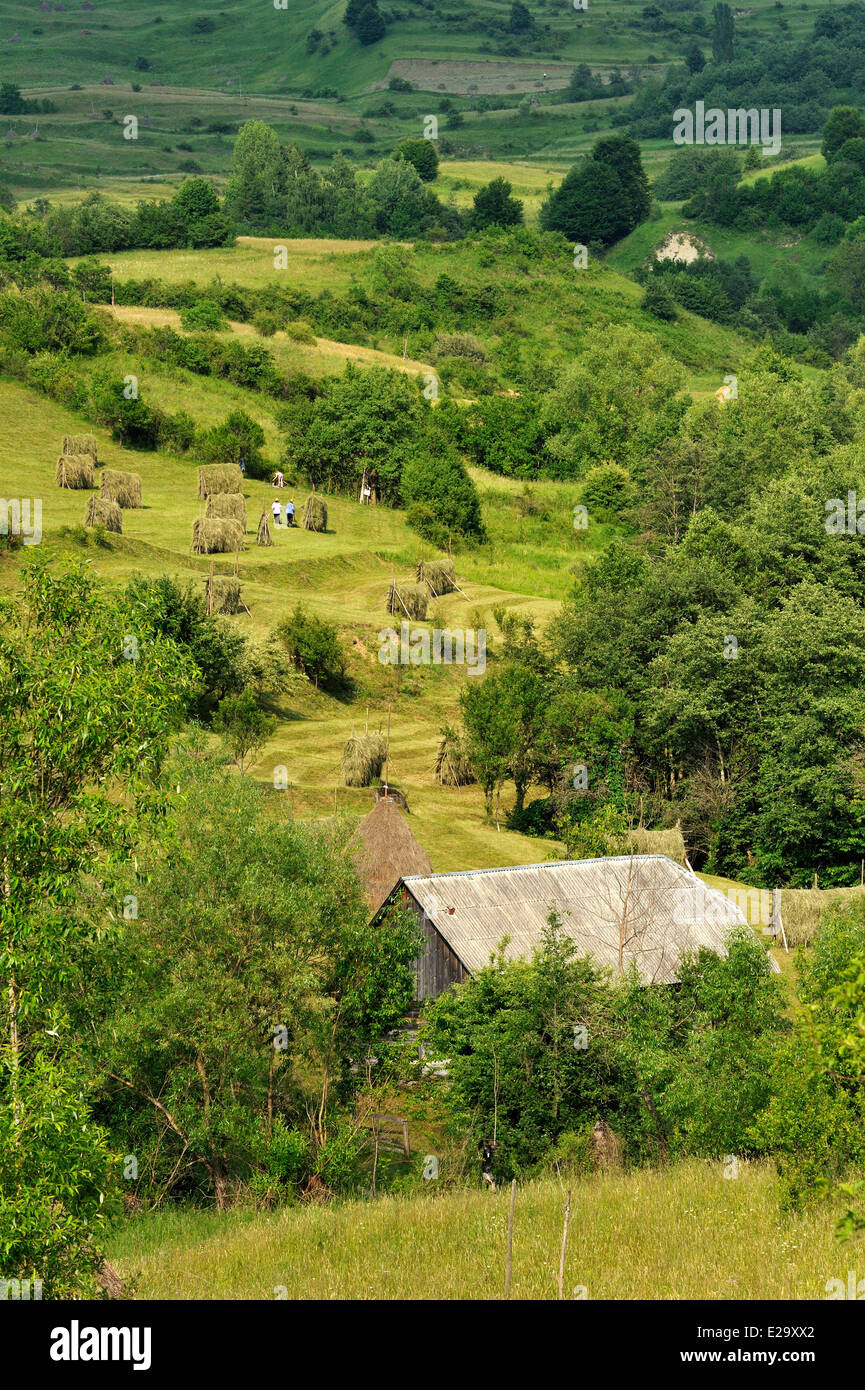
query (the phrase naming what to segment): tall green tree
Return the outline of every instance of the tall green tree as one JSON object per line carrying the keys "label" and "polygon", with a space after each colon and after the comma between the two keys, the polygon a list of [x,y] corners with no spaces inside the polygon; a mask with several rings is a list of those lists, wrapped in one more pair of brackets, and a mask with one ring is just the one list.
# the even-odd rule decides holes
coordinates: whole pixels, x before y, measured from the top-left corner
{"label": "tall green tree", "polygon": [[42,1277],[49,1298],[92,1293],[101,1256],[99,1246],[111,1184],[106,1136],[92,1120],[69,1022],[66,984],[75,953],[93,929],[74,909],[83,884],[110,885],[118,862],[126,860],[151,809],[172,730],[180,723],[195,669],[175,644],[137,630],[122,602],[102,591],[83,565],[54,572],[41,558],[28,564],[20,601],[0,606],[0,764],[4,770],[0,800],[0,970],[3,1011],[0,1076],[0,1275],[12,1278]]}
{"label": "tall green tree", "polygon": [[716,3],[712,11],[713,28],[712,35],[712,50],[714,59],[718,63],[727,63],[732,62],[733,56],[734,34],[734,20],[732,11],[729,5],[725,3]]}
{"label": "tall green tree", "polygon": [[363,1081],[363,1061],[405,1013],[415,987],[411,963],[420,947],[416,925],[399,918],[372,929],[343,825],[303,825],[288,818],[288,807],[249,780],[220,774],[204,759],[187,755],[174,766],[173,824],[139,851],[137,921],[104,935],[80,961],[81,1007],[92,1040],[92,1064],[100,1077],[102,1113],[125,1135],[145,1189],[191,1195],[204,1189],[223,1210],[241,1185],[272,1168],[291,1133],[303,1136],[294,1179],[326,1170],[327,1152]]}

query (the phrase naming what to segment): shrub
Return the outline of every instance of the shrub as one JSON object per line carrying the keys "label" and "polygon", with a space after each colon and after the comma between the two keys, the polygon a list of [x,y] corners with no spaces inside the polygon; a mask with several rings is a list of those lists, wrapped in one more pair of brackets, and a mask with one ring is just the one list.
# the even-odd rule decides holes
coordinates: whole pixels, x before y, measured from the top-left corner
{"label": "shrub", "polygon": [[296,342],[314,345],[316,342],[316,336],[311,326],[305,320],[295,320],[287,323],[285,327],[285,331],[289,339]]}
{"label": "shrub", "polygon": [[487,353],[482,343],[473,335],[469,333],[454,333],[440,332],[435,335],[433,346],[433,352],[436,359],[445,358],[463,358],[476,365],[484,365],[487,361]]}
{"label": "shrub", "polygon": [[299,602],[290,617],[282,622],[277,629],[277,636],[293,664],[316,685],[337,685],[343,681],[345,670],[345,656],[337,624],[309,613]]}
{"label": "shrub", "polygon": [[599,465],[588,470],[584,477],[580,494],[581,501],[586,505],[592,515],[604,520],[604,514],[618,515],[630,501],[632,496],[632,488],[630,475],[627,469],[611,462]]}
{"label": "shrub", "polygon": [[452,539],[471,539],[481,541],[486,539],[478,496],[473,483],[459,457],[445,446],[437,449],[431,443],[428,452],[416,453],[407,460],[402,473],[402,488],[408,511],[408,522],[423,538],[443,550]]}
{"label": "shrub", "polygon": [[206,330],[217,331],[226,327],[226,321],[218,305],[211,300],[200,299],[189,306],[181,309],[180,314],[182,327],[187,331]]}
{"label": "shrub", "polygon": [[273,337],[279,327],[279,320],[277,315],[271,311],[267,310],[260,310],[253,317],[253,325],[257,333],[264,337]]}
{"label": "shrub", "polygon": [[660,279],[653,276],[647,283],[641,305],[642,309],[657,318],[666,321],[675,321],[677,317],[676,305],[669,291]]}

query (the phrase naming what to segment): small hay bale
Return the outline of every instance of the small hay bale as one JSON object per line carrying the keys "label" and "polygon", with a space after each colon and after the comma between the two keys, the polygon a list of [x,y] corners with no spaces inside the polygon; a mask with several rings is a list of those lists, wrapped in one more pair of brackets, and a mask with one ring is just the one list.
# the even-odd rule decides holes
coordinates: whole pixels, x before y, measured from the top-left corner
{"label": "small hay bale", "polygon": [[208,598],[208,588],[212,594],[212,612],[218,614],[235,615],[245,606],[242,601],[240,580],[231,576],[208,576],[204,578],[205,590],[205,597]]}
{"label": "small hay bale", "polygon": [[140,474],[105,468],[102,474],[101,485],[102,500],[116,502],[122,509],[136,509],[142,506],[142,491]]}
{"label": "small hay bale", "polygon": [[246,503],[243,494],[233,493],[213,493],[208,496],[205,511],[207,517],[231,518],[238,521],[245,533],[247,525]]}
{"label": "small hay bale", "polygon": [[314,494],[307,500],[304,511],[304,528],[319,532],[327,531],[328,511],[327,506],[321,498]]}
{"label": "small hay bale", "polygon": [[192,541],[193,552],[200,554],[223,553],[238,551],[242,548],[243,536],[239,523],[229,518],[198,518],[193,522]]}
{"label": "small hay bale", "polygon": [[63,442],[63,453],[69,455],[78,455],[89,454],[93,461],[94,466],[98,466],[98,453],[96,437],[90,433],[80,435],[65,435]]}
{"label": "small hay bale", "polygon": [[453,729],[446,727],[442,731],[442,735],[437,754],[435,766],[435,778],[440,785],[458,787],[474,784],[477,780],[460,737]]}
{"label": "small hay bale", "polygon": [[428,599],[428,591],[425,586],[413,584],[398,584],[392,580],[386,598],[387,611],[393,615],[418,621],[424,621],[427,615]]}
{"label": "small hay bale", "polygon": [[205,499],[215,493],[243,493],[244,477],[239,465],[233,464],[203,466],[199,468],[199,486],[198,493],[199,499]]}
{"label": "small hay bale", "polygon": [[380,776],[386,760],[387,750],[386,740],[382,734],[368,734],[357,736],[353,734],[346,743],[343,751],[341,767],[344,785],[355,787],[365,787],[370,785],[374,779]]}
{"label": "small hay bale", "polygon": [[416,574],[417,582],[426,586],[433,597],[440,597],[446,594],[456,591],[455,563],[449,559],[441,561],[423,561],[418,564]]}
{"label": "small hay bale", "polygon": [[85,517],[85,526],[90,527],[101,525],[109,531],[122,534],[122,511],[117,502],[93,495],[88,502]]}
{"label": "small hay bale", "polygon": [[260,546],[272,546],[273,542],[270,532],[270,523],[268,513],[263,511],[259,523],[257,535],[257,544]]}
{"label": "small hay bale", "polygon": [[56,470],[56,482],[58,486],[73,489],[86,489],[94,487],[94,470],[92,457],[88,454],[64,454],[59,457]]}

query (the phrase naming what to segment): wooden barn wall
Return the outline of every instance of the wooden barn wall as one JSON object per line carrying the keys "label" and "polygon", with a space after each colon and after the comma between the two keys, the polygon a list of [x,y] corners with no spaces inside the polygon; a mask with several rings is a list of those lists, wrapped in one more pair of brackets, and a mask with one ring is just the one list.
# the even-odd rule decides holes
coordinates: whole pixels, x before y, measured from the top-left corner
{"label": "wooden barn wall", "polygon": [[447,943],[410,893],[404,888],[398,896],[394,905],[409,908],[417,919],[425,940],[425,948],[415,962],[415,968],[417,981],[415,999],[419,1001],[431,997],[437,997],[452,984],[461,982],[470,976],[455,953]]}

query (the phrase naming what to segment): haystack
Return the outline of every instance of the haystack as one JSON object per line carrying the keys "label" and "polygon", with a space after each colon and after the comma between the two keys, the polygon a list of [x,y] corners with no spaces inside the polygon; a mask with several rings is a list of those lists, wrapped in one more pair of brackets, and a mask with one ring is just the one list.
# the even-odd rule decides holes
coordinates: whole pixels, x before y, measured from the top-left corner
{"label": "haystack", "polygon": [[73,489],[85,489],[94,487],[94,473],[93,460],[90,454],[64,454],[59,457],[57,464],[55,479],[58,486]]}
{"label": "haystack", "polygon": [[648,829],[641,827],[634,827],[626,832],[623,841],[610,842],[611,851],[618,853],[632,853],[644,855],[663,855],[684,867],[686,859],[686,850],[681,827],[678,823],[674,827],[663,829]]}
{"label": "haystack", "polygon": [[786,936],[789,946],[809,945],[819,933],[824,913],[831,907],[848,908],[862,899],[865,892],[862,887],[843,887],[830,889],[783,889],[780,894],[780,910]]}
{"label": "haystack", "polygon": [[257,544],[260,546],[273,546],[273,541],[270,532],[270,526],[268,514],[265,510],[261,515],[258,527],[257,538]]}
{"label": "haystack", "polygon": [[206,517],[228,518],[236,520],[241,526],[245,533],[247,522],[246,502],[243,495],[239,493],[213,493],[208,496],[205,511]]}
{"label": "haystack", "polygon": [[230,576],[208,576],[204,579],[205,589],[205,595],[210,611],[217,614],[236,615],[244,605],[242,600],[241,585],[240,579]]}
{"label": "haystack", "polygon": [[455,573],[455,563],[449,559],[441,561],[421,561],[417,567],[416,577],[419,585],[425,585],[433,597],[440,597],[456,590]]}
{"label": "haystack", "polygon": [[106,468],[102,473],[101,486],[102,501],[115,501],[122,509],[136,509],[142,506],[142,491],[140,474],[115,470]]}
{"label": "haystack", "polygon": [[433,869],[429,856],[413,835],[404,817],[392,799],[383,797],[359,824],[353,841],[357,871],[363,884],[371,912],[377,911],[399,879],[412,874],[430,875]]}
{"label": "haystack", "polygon": [[89,454],[93,461],[94,466],[98,466],[98,454],[96,437],[92,434],[72,435],[66,434],[63,441],[63,453],[69,455],[78,455]]}
{"label": "haystack", "polygon": [[319,532],[327,531],[328,511],[327,506],[321,498],[314,494],[308,499],[304,509],[304,528]]}
{"label": "haystack", "polygon": [[243,493],[244,477],[239,465],[233,464],[203,466],[199,468],[199,484],[198,495],[200,499],[205,499],[213,494],[234,493]]}
{"label": "haystack", "polygon": [[380,776],[386,760],[387,746],[384,736],[379,733],[370,733],[357,736],[353,734],[346,743],[343,751],[341,769],[344,782],[346,786],[361,787],[369,786],[374,779]]}
{"label": "haystack", "polygon": [[400,617],[421,621],[426,620],[428,603],[428,591],[424,586],[413,584],[398,584],[392,580],[386,598],[387,612]]}
{"label": "haystack", "polygon": [[192,547],[197,554],[222,553],[241,550],[243,542],[243,535],[239,523],[229,518],[198,518],[193,522]]}
{"label": "haystack", "polygon": [[622,1148],[620,1140],[613,1130],[603,1120],[598,1120],[593,1128],[592,1137],[592,1148],[594,1161],[598,1171],[607,1172],[620,1168],[622,1160]]}
{"label": "haystack", "polygon": [[458,787],[474,784],[477,780],[460,736],[452,728],[446,727],[442,731],[442,735],[437,754],[435,766],[435,776],[440,785]]}
{"label": "haystack", "polygon": [[120,506],[114,501],[94,496],[88,500],[85,517],[85,526],[90,527],[101,525],[109,531],[122,534],[122,512]]}

